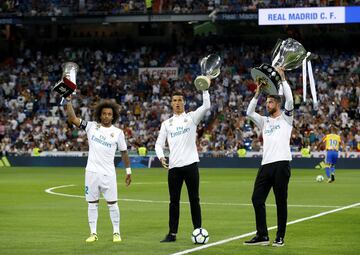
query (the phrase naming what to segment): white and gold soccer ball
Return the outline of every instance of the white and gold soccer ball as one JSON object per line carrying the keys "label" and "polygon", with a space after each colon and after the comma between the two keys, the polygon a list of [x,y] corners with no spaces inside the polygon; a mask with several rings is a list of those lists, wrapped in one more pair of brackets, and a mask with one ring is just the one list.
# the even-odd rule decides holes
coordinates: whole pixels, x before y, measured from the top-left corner
{"label": "white and gold soccer ball", "polygon": [[203,228],[197,228],[192,232],[191,239],[194,244],[206,244],[209,240],[209,235],[207,230]]}
{"label": "white and gold soccer ball", "polygon": [[324,179],[323,175],[319,175],[316,177],[316,181],[319,182],[323,182],[324,180]]}

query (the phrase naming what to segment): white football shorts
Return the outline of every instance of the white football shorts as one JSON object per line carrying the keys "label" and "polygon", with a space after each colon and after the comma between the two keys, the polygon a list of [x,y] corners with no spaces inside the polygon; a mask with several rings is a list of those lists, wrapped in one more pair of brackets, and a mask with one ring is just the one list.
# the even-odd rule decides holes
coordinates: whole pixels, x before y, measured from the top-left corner
{"label": "white football shorts", "polygon": [[100,196],[101,192],[102,193],[105,200],[109,202],[116,201],[118,200],[117,189],[117,185],[116,174],[112,176],[109,176],[94,172],[86,171],[85,176],[85,195],[86,201],[90,202],[91,201],[95,201],[99,200]]}

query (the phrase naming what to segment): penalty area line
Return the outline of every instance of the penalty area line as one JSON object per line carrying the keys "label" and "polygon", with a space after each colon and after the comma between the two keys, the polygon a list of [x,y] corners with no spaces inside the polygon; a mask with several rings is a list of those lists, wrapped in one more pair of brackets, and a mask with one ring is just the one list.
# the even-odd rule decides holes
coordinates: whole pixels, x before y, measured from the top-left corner
{"label": "penalty area line", "polygon": [[[251,236],[256,234],[256,230],[248,233],[237,236],[222,240],[212,243],[200,246],[195,248],[189,249],[175,253],[169,254],[172,255],[181,255],[186,254],[205,249],[211,247],[227,243],[236,240]],[[333,213],[352,208],[359,206],[360,206],[360,203],[356,203],[350,205],[331,210],[316,214],[311,216],[298,219],[287,223],[287,225],[290,225],[305,221],[316,218]],[[273,226],[268,228],[268,230],[272,230],[277,228],[277,226]]]}

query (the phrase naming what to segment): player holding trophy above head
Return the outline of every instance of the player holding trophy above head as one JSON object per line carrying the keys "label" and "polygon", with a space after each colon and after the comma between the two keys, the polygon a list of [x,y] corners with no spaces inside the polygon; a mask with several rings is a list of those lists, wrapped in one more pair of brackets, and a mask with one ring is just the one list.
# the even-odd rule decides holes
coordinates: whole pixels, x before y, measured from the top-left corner
{"label": "player holding trophy above head", "polygon": [[244,245],[269,245],[269,239],[266,218],[265,202],[269,193],[271,188],[273,188],[276,201],[278,225],[276,237],[272,245],[275,246],[283,246],[286,228],[287,216],[287,205],[288,185],[291,173],[290,166],[290,162],[292,158],[290,147],[290,139],[293,126],[293,109],[294,109],[292,92],[289,85],[286,80],[284,72],[280,67],[276,70],[279,74],[284,91],[285,101],[285,110],[281,111],[281,96],[268,94],[266,102],[266,109],[269,116],[262,116],[255,112],[255,109],[264,84],[261,83],[257,84],[256,92],[247,109],[247,117],[256,124],[262,132],[263,140],[263,156],[260,168],[259,168],[255,182],[252,197],[252,201],[255,213],[256,225],[257,232],[255,236],[250,240],[244,242]]}
{"label": "player holding trophy above head", "polygon": [[314,79],[310,59],[313,55],[309,52],[306,51],[302,44],[291,38],[284,40],[279,39],[272,52],[272,64],[263,64],[252,69],[251,73],[253,80],[262,85],[261,88],[261,92],[267,95],[274,95],[283,94],[283,90],[281,81],[281,77],[277,69],[278,68],[284,71],[288,71],[296,69],[302,66],[303,68],[303,100],[306,101],[306,87],[307,73],[309,78],[314,107],[315,109],[317,106],[317,98]]}
{"label": "player holding trophy above head", "polygon": [[71,101],[71,95],[76,88],[76,73],[79,67],[74,63],[66,63],[62,66],[64,71],[62,80],[57,83],[54,90],[60,93],[63,97],[62,104],[66,107],[68,122],[86,131],[89,145],[89,152],[85,175],[85,197],[88,204],[88,220],[90,228],[90,235],[86,240],[87,244],[98,240],[97,231],[98,205],[101,193],[103,194],[108,206],[113,227],[113,243],[121,242],[120,229],[120,213],[118,205],[117,182],[114,160],[116,149],[120,150],[123,162],[126,168],[126,173],[125,182],[127,186],[131,184],[131,174],[130,161],[127,152],[127,145],[125,139],[124,132],[113,125],[119,120],[119,107],[115,102],[109,101],[100,102],[95,109],[95,121],[86,121],[81,119],[76,116]]}
{"label": "player holding trophy above head", "polygon": [[[210,96],[208,90],[210,83],[210,79],[219,75],[220,71],[220,58],[214,55],[210,55],[201,61],[201,66],[203,75],[196,78],[195,85],[198,89],[203,91],[203,104],[193,112],[186,113],[184,108],[185,102],[184,95],[180,92],[173,93],[171,103],[174,115],[170,118],[162,122],[161,126],[155,147],[156,153],[163,167],[168,169],[168,186],[170,198],[169,211],[169,232],[161,242],[175,242],[178,229],[180,208],[180,198],[182,186],[184,181],[187,187],[191,211],[193,227],[195,229],[201,228],[202,224],[201,211],[199,199],[199,171],[198,166],[199,158],[196,144],[197,126],[210,108]],[[168,165],[163,150],[167,141],[170,152]]]}

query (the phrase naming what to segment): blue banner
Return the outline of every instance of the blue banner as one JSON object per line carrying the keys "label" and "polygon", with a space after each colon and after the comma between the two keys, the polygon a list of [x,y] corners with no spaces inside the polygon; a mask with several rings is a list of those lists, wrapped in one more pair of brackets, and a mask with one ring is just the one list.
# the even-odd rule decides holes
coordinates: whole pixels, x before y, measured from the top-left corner
{"label": "blue banner", "polygon": [[[0,167],[0,168],[11,167],[80,167],[85,168],[87,160],[87,157],[41,157],[19,156],[8,156],[7,158],[9,162],[7,166]],[[261,163],[261,157],[247,158],[208,158],[200,157],[199,167],[202,168],[258,168]],[[160,161],[155,157],[130,157],[132,168],[162,167]],[[314,169],[316,165],[324,159],[318,158],[293,158],[291,165],[294,168],[301,168]],[[360,170],[360,162],[359,158],[339,158],[337,164],[337,169],[356,169]],[[115,158],[115,166],[119,168],[124,168],[124,167],[119,158]],[[151,164],[148,164],[150,160]]]}
{"label": "blue banner", "polygon": [[333,24],[356,23],[360,23],[360,7],[314,7],[310,8],[279,8],[259,9],[258,25],[289,25],[312,24]]}
{"label": "blue banner", "polygon": [[360,7],[345,7],[345,23],[360,23]]}

